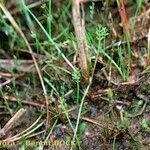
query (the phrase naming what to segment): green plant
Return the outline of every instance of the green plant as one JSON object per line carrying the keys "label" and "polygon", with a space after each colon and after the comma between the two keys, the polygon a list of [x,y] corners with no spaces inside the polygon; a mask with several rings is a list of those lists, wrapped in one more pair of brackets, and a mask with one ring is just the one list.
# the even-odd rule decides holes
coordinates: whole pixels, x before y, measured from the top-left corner
{"label": "green plant", "polygon": [[78,131],[79,137],[79,139],[82,139],[84,137],[85,133],[86,132],[88,128],[88,124],[86,122],[82,122],[79,127],[79,133]]}
{"label": "green plant", "polygon": [[13,113],[9,104],[4,95],[4,93],[2,89],[0,89],[0,98],[1,96],[4,100],[4,106],[1,108],[6,108],[10,113],[12,117],[13,115]]}
{"label": "green plant", "polygon": [[[109,53],[105,51],[105,38],[103,41],[103,38],[107,36],[109,34],[107,29],[105,28],[102,29],[102,27],[100,24],[96,30],[97,38],[97,39],[100,43],[98,45],[98,50],[101,52],[98,52],[108,59],[111,63],[112,64],[114,65],[120,74],[122,76],[123,80],[127,80],[129,75],[130,66],[131,62],[131,50],[129,42],[129,40],[127,45],[128,49],[128,55],[127,64],[125,63],[125,59],[123,55],[123,51],[121,47],[119,45],[118,48],[118,62],[115,62],[112,57],[108,54]],[[112,47],[112,53],[114,53],[114,47]],[[117,43],[113,43],[114,45]],[[96,48],[94,47],[93,47],[94,49]]]}
{"label": "green plant", "polygon": [[143,118],[141,124],[143,129],[148,129],[149,126],[148,121],[147,119]]}
{"label": "green plant", "polygon": [[127,122],[124,122],[120,121],[122,122],[117,122],[116,126],[118,130],[122,130],[122,131],[126,130],[128,126],[127,127]]}
{"label": "green plant", "polygon": [[139,100],[135,106],[135,112],[138,112],[139,108],[143,105],[143,101],[141,100]]}
{"label": "green plant", "polygon": [[115,150],[116,150],[115,146],[116,140],[116,136],[114,136],[112,149]]}
{"label": "green plant", "polygon": [[96,29],[96,34],[99,45],[98,43],[98,49],[94,65],[93,70],[91,76],[89,80],[89,82],[85,90],[81,100],[80,107],[78,113],[78,115],[76,125],[74,132],[73,141],[74,141],[77,134],[78,128],[79,128],[80,118],[84,102],[87,94],[91,86],[95,70],[98,59],[98,57],[101,51],[102,47],[102,44],[104,40],[105,42],[105,38],[108,34],[107,29],[101,25],[99,24]]}
{"label": "green plant", "polygon": [[76,82],[77,88],[77,95],[76,100],[77,98],[77,104],[79,104],[79,99],[80,97],[79,93],[80,95],[79,91],[80,93],[80,76],[81,78],[80,70],[77,68],[76,68],[73,73],[72,76],[73,80]]}
{"label": "green plant", "polygon": [[124,132],[127,128],[128,130],[129,124],[129,119],[125,116],[127,116],[127,114],[121,110],[120,111],[120,122],[119,120],[116,124],[117,129]]}
{"label": "green plant", "polygon": [[94,13],[95,3],[93,1],[92,3],[89,8],[90,8],[90,17],[93,21],[93,19],[95,12]]}
{"label": "green plant", "polygon": [[119,55],[118,63],[119,67],[121,70],[123,79],[126,80],[127,80],[128,76],[127,69],[127,65],[126,67],[125,61],[123,55],[123,51],[121,47],[118,47],[118,57]]}
{"label": "green plant", "polygon": [[52,35],[52,11],[51,6],[52,8],[52,4],[51,0],[48,0],[48,15],[47,20],[48,32],[51,37]]}
{"label": "green plant", "polygon": [[[61,91],[60,102],[61,107],[64,112],[65,115],[71,128],[72,128],[73,132],[75,132],[75,130],[72,122],[69,116],[67,105],[65,102],[64,95],[65,87],[64,83],[61,87]],[[74,138],[76,139],[79,149],[80,148],[80,144],[79,139],[77,135],[76,134]]]}
{"label": "green plant", "polygon": [[[125,77],[125,80],[128,80],[129,72],[130,74],[131,60],[131,47],[130,43],[131,39],[130,26],[130,24],[129,24],[126,10],[125,5],[125,1],[123,0],[116,0],[119,10],[121,19],[122,19],[123,26],[124,32],[124,38],[127,43],[127,53],[124,53],[127,55],[125,55],[127,58],[127,69]],[[137,53],[135,52],[134,52],[135,54]],[[123,74],[122,76],[124,76]]]}
{"label": "green plant", "polygon": [[[107,28],[102,26],[103,25],[98,25],[96,29],[96,31],[95,30],[95,29],[91,27],[91,28],[88,29],[87,35],[88,41],[90,46],[92,59],[93,59],[97,58],[97,54],[101,55],[102,56],[106,59],[108,60],[106,61],[110,61],[110,64],[116,67],[116,68],[119,72],[123,79],[124,79],[124,75],[122,69],[119,65],[117,61],[116,63],[113,58],[114,50],[114,45],[118,44],[119,43],[114,43],[113,41],[112,46],[111,53],[112,51],[112,57],[109,53],[109,51],[106,51],[105,48],[105,42],[106,38],[109,34],[108,30]],[[95,38],[95,32],[96,32],[96,41]],[[99,52],[99,53],[96,52],[100,51]],[[123,59],[122,63],[124,61]],[[119,46],[118,47],[119,49]]]}
{"label": "green plant", "polygon": [[[2,38],[1,36],[1,40],[4,40],[1,42],[0,47],[3,48],[3,46],[9,49],[13,49],[15,47],[13,46],[19,47],[20,45],[24,45],[23,40],[20,38],[19,37],[17,34],[17,33],[12,26],[8,23],[6,18],[3,16],[2,12],[0,12],[0,25],[1,29],[0,27],[0,32],[4,33],[7,37],[7,38],[3,39]],[[6,39],[8,38],[8,40]],[[7,45],[6,43],[7,41]]]}
{"label": "green plant", "polygon": [[[25,4],[23,0],[21,2],[22,6],[23,7],[21,7],[28,17],[29,13],[30,14],[40,27],[45,35],[48,39],[48,40],[55,49],[57,50],[58,54],[60,54],[62,57],[66,62],[72,69],[76,69],[74,67],[67,58],[62,52],[58,45],[49,34],[42,24],[40,22],[38,19],[32,12]],[[30,28],[30,25],[29,27],[32,32],[34,32],[34,30]]]}
{"label": "green plant", "polygon": [[134,36],[135,32],[134,34],[135,31],[134,29],[135,27],[135,19],[134,18],[138,16],[138,15],[140,12],[142,5],[143,0],[136,0],[136,5],[137,5],[134,17],[132,20],[131,21],[131,31]]}

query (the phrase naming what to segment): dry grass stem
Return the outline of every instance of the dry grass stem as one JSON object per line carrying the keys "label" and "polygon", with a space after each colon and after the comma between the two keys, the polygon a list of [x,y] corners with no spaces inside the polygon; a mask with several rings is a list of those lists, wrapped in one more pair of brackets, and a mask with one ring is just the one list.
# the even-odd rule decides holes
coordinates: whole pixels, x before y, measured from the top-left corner
{"label": "dry grass stem", "polygon": [[147,56],[148,65],[150,65],[150,29],[149,27],[148,38],[148,58]]}
{"label": "dry grass stem", "polygon": [[19,60],[17,65],[15,60],[7,59],[0,59],[0,69],[3,69],[11,71],[16,70],[18,68],[20,72],[27,72],[29,73],[34,72],[32,73],[36,72],[36,68],[35,68],[33,60]]}
{"label": "dry grass stem", "polygon": [[22,108],[11,118],[1,130],[0,133],[0,138],[1,138],[6,135],[6,133],[10,130],[11,130],[15,123],[16,124],[26,112],[26,110]]}
{"label": "dry grass stem", "polygon": [[[26,6],[29,8],[34,8],[40,5],[42,5],[42,3],[48,2],[48,0],[40,1],[42,0],[35,2],[28,5]],[[21,9],[17,7],[12,10],[10,10],[10,12],[12,15],[17,13],[21,12]]]}
{"label": "dry grass stem", "polygon": [[[40,108],[46,108],[44,104],[39,103],[35,102],[33,102],[30,100],[26,100],[22,101],[23,104],[28,105],[29,105]],[[14,102],[18,102],[17,98],[14,97],[7,94],[3,95],[3,98],[7,100],[7,101]]]}
{"label": "dry grass stem", "polygon": [[26,129],[23,131],[11,137],[6,138],[4,141],[9,142],[13,142],[18,140],[22,138],[22,136],[26,136],[24,137],[30,136],[31,133],[35,131],[32,129],[36,128],[36,126],[40,124],[40,126],[43,125],[43,122],[39,123],[39,122],[41,118],[41,116],[36,120],[35,121],[35,122]]}

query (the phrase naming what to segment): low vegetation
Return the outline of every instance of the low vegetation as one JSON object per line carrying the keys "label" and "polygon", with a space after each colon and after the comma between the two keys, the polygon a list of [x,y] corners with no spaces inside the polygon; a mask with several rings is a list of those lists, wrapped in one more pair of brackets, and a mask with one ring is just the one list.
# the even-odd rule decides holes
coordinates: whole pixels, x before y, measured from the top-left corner
{"label": "low vegetation", "polygon": [[11,1],[0,0],[0,34],[1,38],[0,47],[0,145],[1,149],[19,149],[23,150],[28,149],[59,149],[63,150],[72,149],[109,149],[107,150],[139,149],[144,150],[149,149],[150,143],[150,139],[149,135],[150,129],[150,103],[150,30],[149,26],[150,18],[150,4],[148,0],[124,1],[126,0],[56,0],[58,1],[46,0],[41,1],[35,0],[9,0]]}

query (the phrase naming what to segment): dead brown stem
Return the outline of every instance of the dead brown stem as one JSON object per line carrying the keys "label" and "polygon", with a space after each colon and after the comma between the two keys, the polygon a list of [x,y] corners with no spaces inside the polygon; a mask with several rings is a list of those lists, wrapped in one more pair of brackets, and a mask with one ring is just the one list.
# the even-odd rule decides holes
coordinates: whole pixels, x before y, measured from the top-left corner
{"label": "dead brown stem", "polygon": [[88,47],[86,39],[85,28],[84,23],[84,19],[81,19],[80,8],[80,2],[82,1],[78,0],[73,0],[72,11],[73,19],[73,23],[74,27],[77,40],[78,50],[79,60],[81,72],[82,75],[86,82],[87,81],[89,80],[89,68],[88,51]]}
{"label": "dead brown stem", "polygon": [[[21,102],[26,105],[30,105],[36,107],[42,108],[46,108],[45,104],[41,104],[36,102],[33,102],[29,100],[25,100]],[[17,98],[14,97],[7,94],[3,95],[3,98],[7,100],[7,101],[14,102],[18,102]]]}
{"label": "dead brown stem", "polygon": [[[48,0],[44,0],[44,2],[43,2],[40,0],[41,1],[34,2],[26,6],[29,8],[34,8],[40,5],[42,5],[42,3],[48,2]],[[11,14],[13,15],[17,13],[21,12],[21,9],[17,7],[11,10],[10,11]]]}
{"label": "dead brown stem", "polygon": [[148,38],[148,55],[147,60],[149,66],[150,64],[150,29],[149,27]]}
{"label": "dead brown stem", "polygon": [[6,133],[10,130],[11,130],[15,123],[17,123],[24,114],[25,114],[26,110],[22,108],[10,119],[0,131],[0,138],[1,138],[6,135]]}
{"label": "dead brown stem", "polygon": [[35,68],[33,60],[18,60],[19,64],[19,66],[18,67],[17,65],[15,61],[16,60],[8,59],[0,59],[0,69],[3,69],[11,71],[18,69],[16,68],[19,67],[18,68],[20,72],[27,72],[25,73],[30,72],[35,73],[36,72],[36,68]]}

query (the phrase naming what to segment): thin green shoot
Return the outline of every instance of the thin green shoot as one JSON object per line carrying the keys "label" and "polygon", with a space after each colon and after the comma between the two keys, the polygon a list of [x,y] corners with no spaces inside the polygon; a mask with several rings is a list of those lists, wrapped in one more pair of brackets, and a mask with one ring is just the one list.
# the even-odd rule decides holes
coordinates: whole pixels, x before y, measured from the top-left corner
{"label": "thin green shoot", "polygon": [[[21,137],[24,137],[30,135],[30,133],[34,132],[38,127],[42,126],[44,122],[41,122],[41,124],[39,122],[42,116],[43,116],[43,113],[38,118],[32,125],[20,133],[12,137],[8,138],[8,139],[13,141],[13,139],[15,139],[19,137],[21,138]],[[34,126],[37,125],[36,127]],[[37,124],[38,124],[38,125]],[[35,128],[36,128],[36,129]]]}
{"label": "thin green shoot", "polygon": [[58,34],[55,38],[54,36],[53,40],[56,41],[65,35],[66,35],[66,37],[70,34],[66,33],[69,32],[69,26],[68,26],[65,28],[61,26],[60,25],[61,29],[63,29],[60,34]]}
{"label": "thin green shoot", "polygon": [[88,86],[87,87],[81,100],[80,106],[77,119],[76,126],[74,130],[73,142],[74,142],[76,137],[77,137],[77,133],[80,121],[80,117],[81,115],[82,109],[84,102],[85,99],[87,94],[88,94],[88,92],[92,83],[92,78],[90,77]]}
{"label": "thin green shoot", "polygon": [[51,24],[52,20],[52,12],[51,7],[52,9],[52,4],[51,0],[49,0],[48,3],[48,15],[47,19],[48,29],[49,36],[53,35],[52,34]]}
{"label": "thin green shoot", "polygon": [[57,96],[59,95],[59,93],[53,84],[45,77],[44,76],[44,81],[54,90]]}
{"label": "thin green shoot", "polygon": [[[144,0],[136,0],[136,5],[137,5],[135,13],[134,18],[137,17],[139,15],[142,5],[142,1]],[[133,36],[135,31],[135,29],[134,31],[135,25],[136,20],[134,19],[133,19],[131,23],[131,29]]]}
{"label": "thin green shoot", "polygon": [[24,14],[25,14],[26,21],[30,29],[30,31],[34,32],[35,34],[35,30],[36,31],[33,23],[31,18],[30,17],[29,13],[26,8],[24,1],[25,0],[18,0],[19,5],[21,9],[22,9]]}
{"label": "thin green shoot", "polygon": [[[61,95],[60,100],[61,108],[63,109],[64,113],[65,114],[69,124],[73,131],[74,133],[75,131],[75,130],[69,116],[67,107],[65,102],[64,95],[65,95],[64,92],[64,83],[61,87]],[[77,135],[76,134],[74,138],[76,138],[77,142],[77,143],[80,149],[80,143]]]}
{"label": "thin green shoot", "polygon": [[[44,141],[45,142],[47,142],[49,139],[51,134],[56,126],[57,122],[58,122],[58,118],[57,117],[51,128],[47,136]],[[44,145],[40,146],[40,149],[43,149],[44,146],[42,146]]]}
{"label": "thin green shoot", "polygon": [[65,17],[70,15],[70,8],[72,4],[72,2],[70,1],[65,3],[64,2],[64,6],[63,4],[61,11],[62,10],[60,13],[60,14],[59,18],[65,20],[66,24],[64,25],[67,25],[68,24],[67,17]]}
{"label": "thin green shoot", "polygon": [[43,121],[40,123],[35,127],[28,132],[20,136],[25,137],[26,137],[35,131],[43,125],[44,125],[44,121]]}
{"label": "thin green shoot", "polygon": [[71,75],[71,72],[68,70],[59,66],[53,65],[54,64],[49,64],[48,66],[53,68],[53,69],[57,71],[57,70],[61,70],[63,72],[69,74],[67,75]]}
{"label": "thin green shoot", "polygon": [[127,70],[124,60],[123,55],[123,51],[120,45],[118,48],[119,62],[119,67],[121,68],[122,74],[123,79],[126,80],[127,78],[126,79],[127,74]]}
{"label": "thin green shoot", "polygon": [[114,136],[113,140],[113,144],[112,149],[115,150],[117,149],[115,148],[116,142],[116,136]]}
{"label": "thin green shoot", "polygon": [[6,108],[10,113],[12,117],[13,115],[13,114],[10,107],[8,102],[7,101],[1,88],[0,89],[0,94],[3,99],[4,99],[4,103],[6,107]]}
{"label": "thin green shoot", "polygon": [[140,12],[142,5],[143,0],[136,0],[137,7],[136,8],[135,16],[139,16],[138,15]]}
{"label": "thin green shoot", "polygon": [[93,1],[92,3],[89,8],[90,8],[90,18],[93,20],[95,12],[94,10],[95,6],[95,3]]}
{"label": "thin green shoot", "polygon": [[25,6],[24,7],[31,15],[38,24],[42,30],[43,32],[51,43],[53,47],[54,46],[55,47],[59,54],[61,54],[62,57],[73,70],[76,69],[74,67],[66,57],[61,51],[59,47],[58,47],[56,42],[54,42],[54,41],[49,34],[45,29],[41,23],[39,21],[36,16],[32,13],[28,7],[24,4]]}
{"label": "thin green shoot", "polygon": [[115,61],[104,51],[103,50],[102,48],[101,52],[107,59],[111,61],[111,62],[116,68],[122,77],[124,78],[124,76],[121,69]]}
{"label": "thin green shoot", "polygon": [[[80,107],[78,113],[77,121],[76,122],[76,126],[74,131],[73,142],[75,141],[75,137],[76,137],[79,126],[80,120],[81,115],[84,102],[87,95],[92,84],[92,82],[96,66],[96,65],[98,61],[98,57],[100,53],[100,50],[99,51],[98,49],[96,58],[93,69],[91,76],[89,80],[89,82],[84,92],[83,96],[81,100]],[[108,34],[107,29],[103,27],[100,25],[98,25],[96,32],[97,38],[99,42],[99,47],[98,45],[99,49],[102,49],[101,48],[101,44],[102,42]]]}
{"label": "thin green shoot", "polygon": [[126,33],[125,34],[125,38],[127,42],[127,56],[128,60],[127,65],[127,70],[126,79],[127,81],[129,76],[131,65],[131,47],[129,39]]}
{"label": "thin green shoot", "polygon": [[72,77],[75,82],[76,82],[77,88],[77,98],[76,96],[77,102],[75,103],[79,104],[80,92],[80,76],[81,78],[80,70],[77,68],[76,68],[73,73]]}

